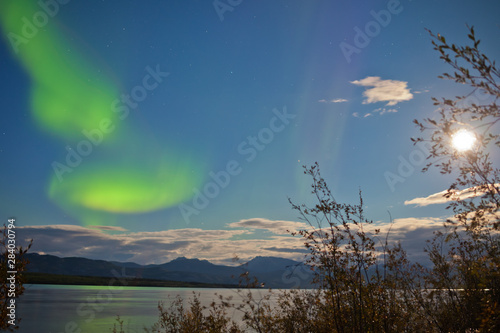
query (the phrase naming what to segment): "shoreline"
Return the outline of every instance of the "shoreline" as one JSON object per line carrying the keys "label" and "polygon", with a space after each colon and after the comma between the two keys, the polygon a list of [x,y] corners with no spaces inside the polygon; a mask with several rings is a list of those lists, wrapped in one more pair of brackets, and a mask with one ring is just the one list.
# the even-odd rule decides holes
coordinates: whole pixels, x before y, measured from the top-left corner
{"label": "shoreline", "polygon": [[227,284],[218,284],[198,282],[187,282],[164,280],[143,279],[139,278],[121,279],[126,281],[128,283],[122,283],[122,281],[118,281],[113,277],[86,276],[72,275],[66,275],[43,273],[26,272],[22,274],[25,279],[24,284],[37,284],[60,285],[77,285],[100,286],[108,286],[113,279],[116,286],[143,287],[164,287],[187,288],[236,288],[247,289],[237,285]]}

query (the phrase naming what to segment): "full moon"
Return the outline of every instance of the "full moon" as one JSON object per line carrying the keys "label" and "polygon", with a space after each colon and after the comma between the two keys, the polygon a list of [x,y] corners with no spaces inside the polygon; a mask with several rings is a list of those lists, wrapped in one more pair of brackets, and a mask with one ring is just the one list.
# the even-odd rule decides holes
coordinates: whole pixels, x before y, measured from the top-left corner
{"label": "full moon", "polygon": [[455,149],[461,152],[464,152],[470,150],[473,146],[476,140],[474,133],[468,130],[464,129],[460,129],[452,135],[452,144]]}

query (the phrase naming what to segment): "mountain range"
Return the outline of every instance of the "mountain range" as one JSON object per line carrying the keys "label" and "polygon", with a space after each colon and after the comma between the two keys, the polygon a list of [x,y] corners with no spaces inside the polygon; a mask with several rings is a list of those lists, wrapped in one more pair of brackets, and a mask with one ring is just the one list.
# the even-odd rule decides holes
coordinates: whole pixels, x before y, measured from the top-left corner
{"label": "mountain range", "polygon": [[108,277],[123,277],[143,279],[177,281],[182,282],[196,282],[214,284],[230,284],[237,285],[241,282],[240,275],[247,272],[252,282],[254,277],[267,288],[310,288],[312,279],[312,274],[308,267],[301,263],[293,260],[275,257],[255,257],[246,264],[235,266],[216,265],[206,260],[192,259],[180,257],[166,263],[160,264],[141,265],[136,263],[96,260],[78,257],[67,257],[63,258],[51,255],[43,255],[35,253],[30,253],[25,256],[30,262],[27,267],[27,272],[77,276]]}

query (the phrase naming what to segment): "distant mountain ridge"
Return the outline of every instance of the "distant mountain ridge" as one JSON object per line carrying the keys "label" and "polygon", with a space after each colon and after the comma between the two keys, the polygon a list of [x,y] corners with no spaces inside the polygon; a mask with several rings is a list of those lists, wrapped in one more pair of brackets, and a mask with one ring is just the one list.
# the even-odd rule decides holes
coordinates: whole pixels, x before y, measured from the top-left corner
{"label": "distant mountain ridge", "polygon": [[244,265],[234,266],[217,265],[205,260],[180,257],[163,264],[142,265],[131,262],[121,262],[89,259],[78,257],[67,257],[63,258],[51,255],[43,255],[36,253],[30,253],[25,256],[30,262],[27,268],[27,272],[67,275],[105,277],[115,277],[124,275],[136,278],[185,282],[197,282],[219,284],[238,284],[240,274],[248,271],[251,278],[255,276],[259,282],[263,282],[267,288],[307,288],[311,286],[312,275],[309,269],[301,263],[288,259],[276,257],[256,257]]}

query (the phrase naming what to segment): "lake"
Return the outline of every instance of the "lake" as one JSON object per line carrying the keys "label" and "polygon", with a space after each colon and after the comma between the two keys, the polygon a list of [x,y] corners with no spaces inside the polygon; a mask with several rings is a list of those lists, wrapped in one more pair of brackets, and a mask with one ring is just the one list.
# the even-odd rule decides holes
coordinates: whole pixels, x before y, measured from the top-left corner
{"label": "lake", "polygon": [[[192,297],[194,292],[199,295],[202,305],[208,305],[217,298],[215,293],[225,296],[232,296],[235,302],[242,299],[235,289],[211,289],[136,287],[80,286],[46,285],[26,285],[25,293],[17,301],[16,317],[21,319],[19,333],[26,333],[40,332],[63,333],[111,332],[116,316],[120,315],[124,322],[125,331],[129,333],[136,333],[143,332],[143,326],[149,327],[158,320],[158,302],[171,300],[178,295],[185,299]],[[233,311],[228,314],[237,321],[242,317],[239,313]],[[267,293],[267,290],[254,290],[254,293]]]}

